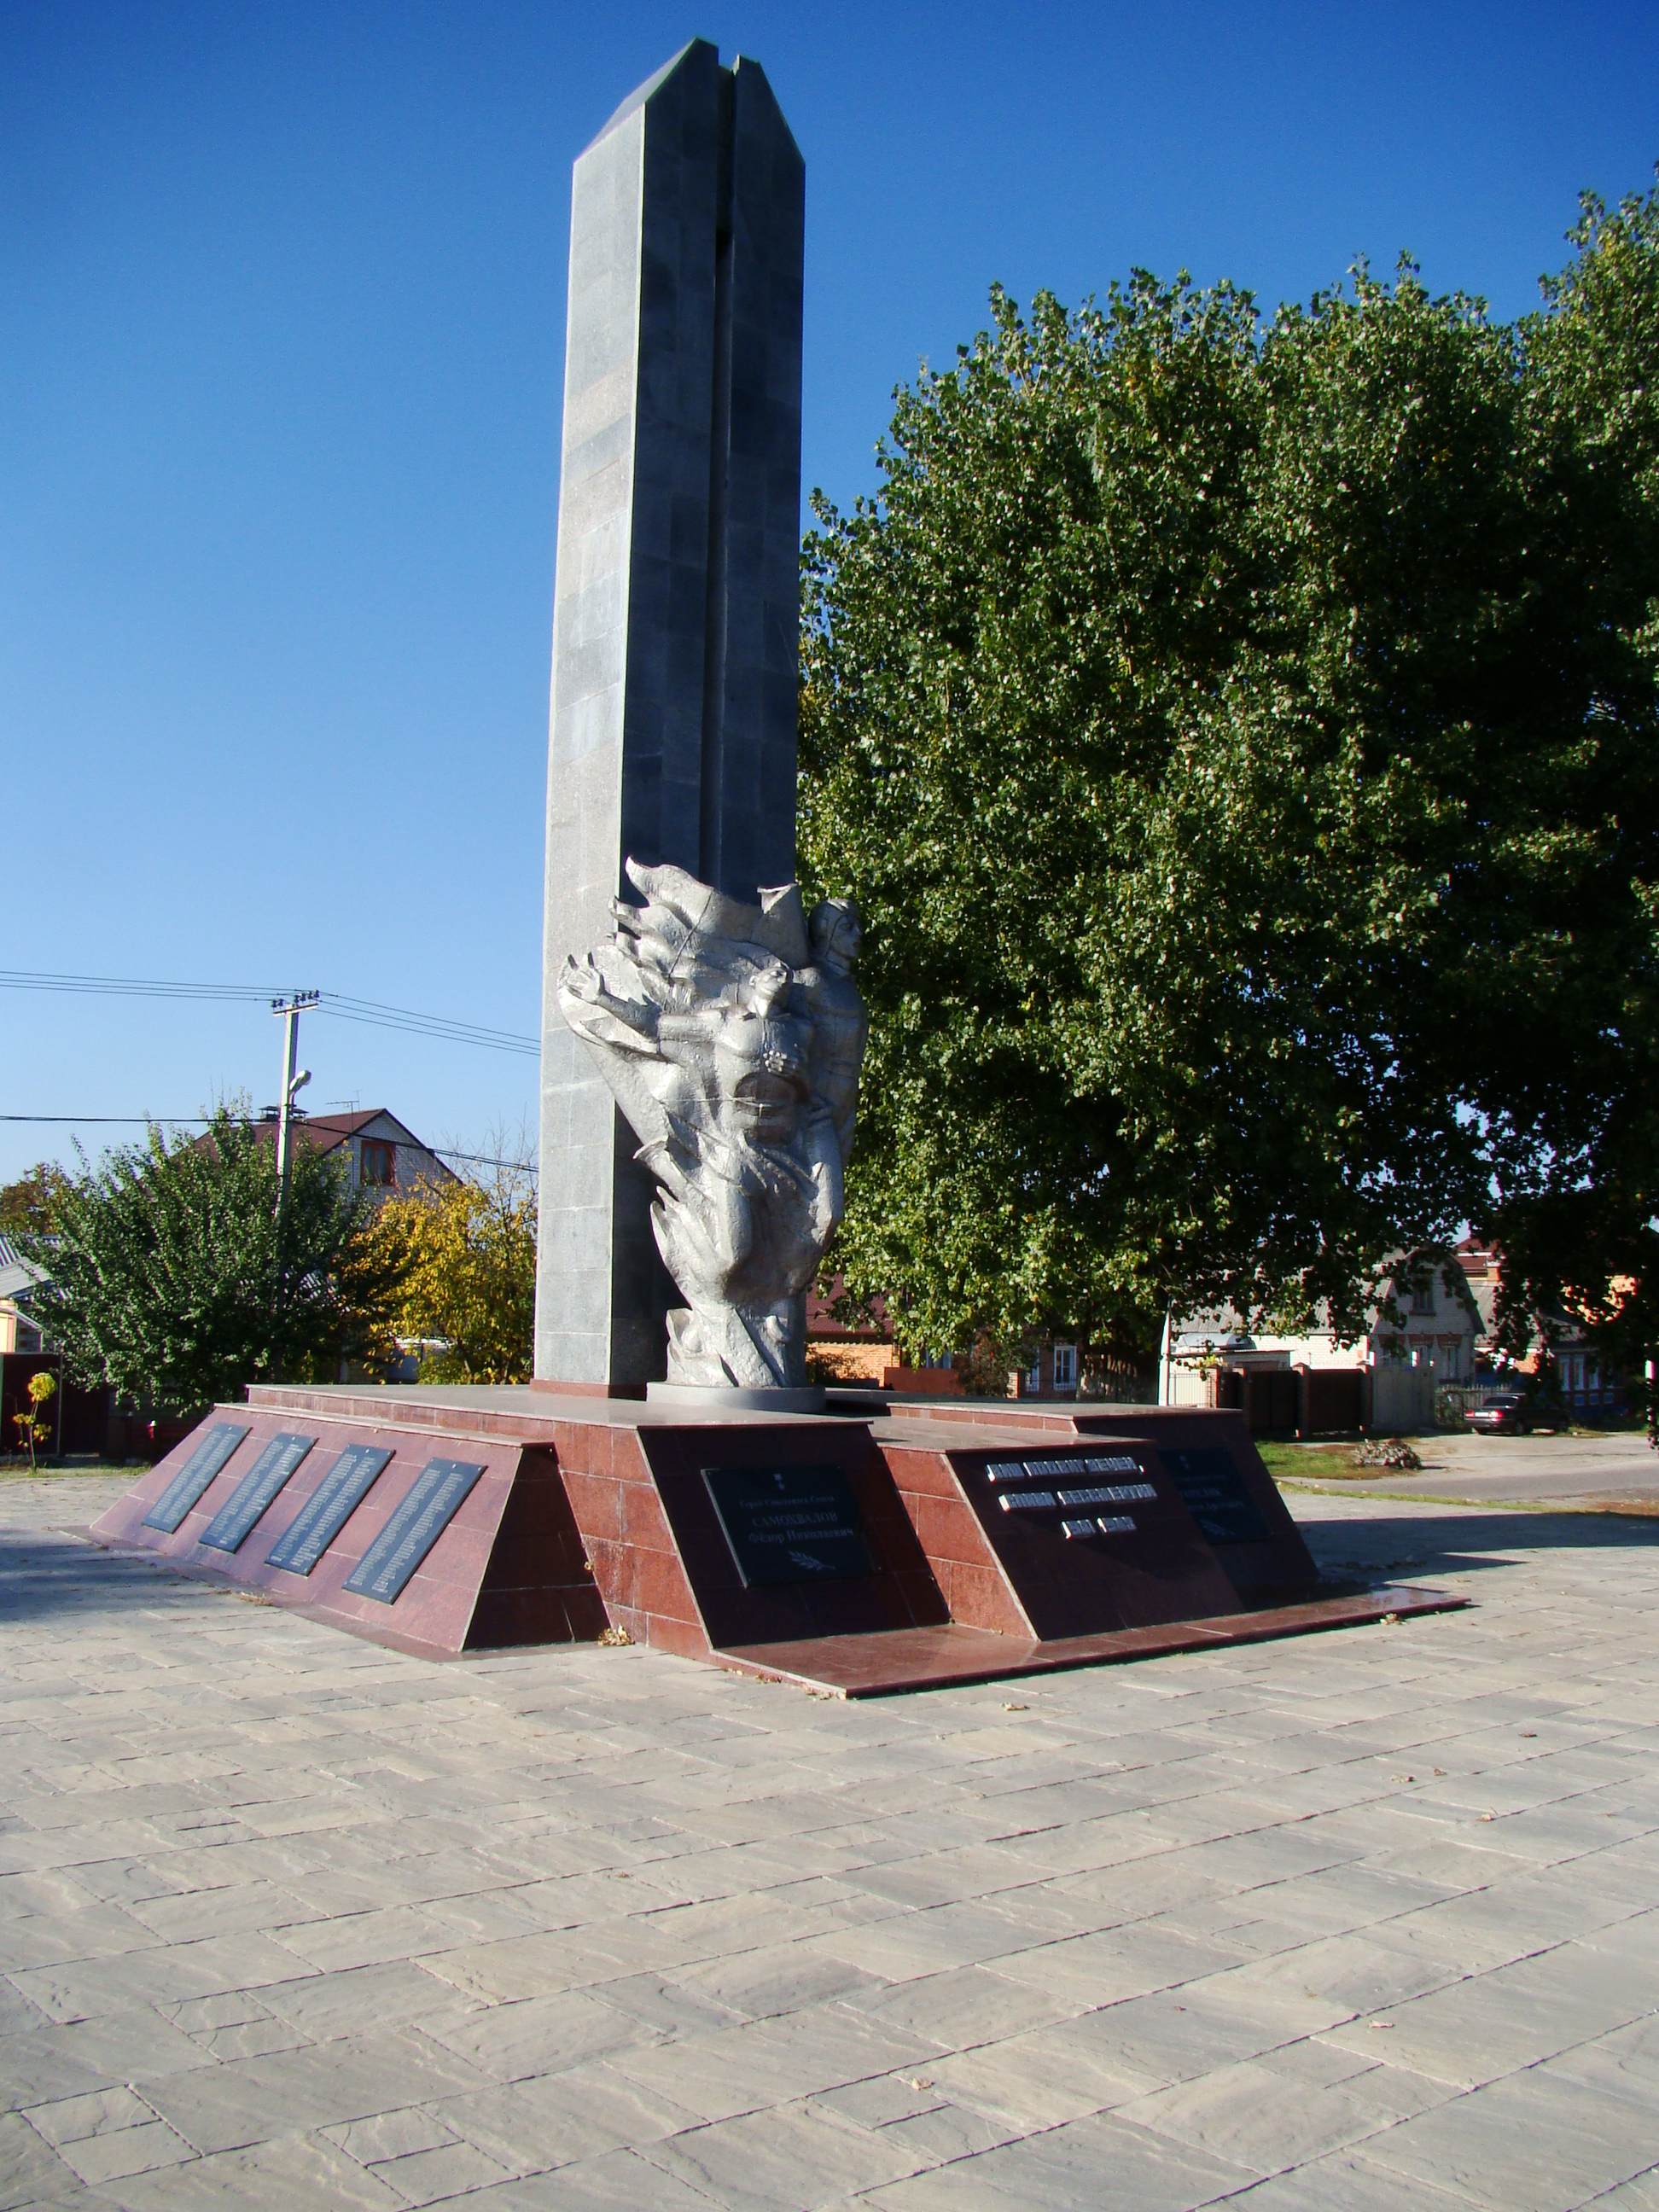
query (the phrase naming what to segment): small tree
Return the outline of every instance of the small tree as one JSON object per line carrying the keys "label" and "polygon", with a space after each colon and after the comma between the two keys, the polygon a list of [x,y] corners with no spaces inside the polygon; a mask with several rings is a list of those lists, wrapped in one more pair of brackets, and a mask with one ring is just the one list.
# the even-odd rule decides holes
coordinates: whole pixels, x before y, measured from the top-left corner
{"label": "small tree", "polygon": [[373,1233],[386,1265],[399,1271],[402,1285],[395,1310],[397,1334],[448,1347],[422,1361],[422,1381],[511,1383],[528,1380],[532,1364],[537,1225],[535,1188],[527,1153],[494,1169],[484,1177],[470,1177],[384,1205]]}
{"label": "small tree", "polygon": [[221,1108],[203,1138],[170,1138],[154,1127],[144,1143],[112,1152],[96,1171],[88,1167],[59,1199],[54,1241],[38,1253],[51,1278],[34,1296],[35,1316],[63,1346],[68,1373],[88,1384],[112,1386],[125,1402],[193,1407],[239,1395],[249,1382],[331,1378],[340,1359],[384,1332],[400,1271],[396,1254],[370,1240],[371,1206],[349,1192],[338,1165],[301,1143],[294,1149],[278,1247],[275,1151],[243,1117]]}
{"label": "small tree", "polygon": [[71,1185],[71,1178],[56,1163],[40,1162],[13,1182],[0,1188],[0,1233],[9,1237],[50,1234],[55,1226],[58,1206]]}
{"label": "small tree", "polygon": [[58,1388],[55,1379],[49,1371],[40,1370],[30,1377],[27,1388],[29,1405],[12,1416],[19,1434],[20,1447],[27,1446],[32,1473],[37,1470],[37,1446],[46,1442],[52,1433],[52,1425],[43,1411]]}

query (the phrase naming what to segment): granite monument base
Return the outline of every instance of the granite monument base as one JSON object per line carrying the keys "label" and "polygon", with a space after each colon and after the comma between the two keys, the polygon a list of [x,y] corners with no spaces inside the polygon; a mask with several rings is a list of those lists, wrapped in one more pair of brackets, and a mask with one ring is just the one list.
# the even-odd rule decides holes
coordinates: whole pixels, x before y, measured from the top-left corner
{"label": "granite monument base", "polygon": [[501,1389],[267,1388],[240,1408],[222,1407],[96,1523],[93,1534],[420,1656],[611,1637],[843,1696],[863,1696],[1156,1656],[1458,1606],[1465,1601],[1404,1589],[1328,1595],[1237,1415],[856,1402],[816,1418],[732,1409],[693,1421],[665,1405]]}

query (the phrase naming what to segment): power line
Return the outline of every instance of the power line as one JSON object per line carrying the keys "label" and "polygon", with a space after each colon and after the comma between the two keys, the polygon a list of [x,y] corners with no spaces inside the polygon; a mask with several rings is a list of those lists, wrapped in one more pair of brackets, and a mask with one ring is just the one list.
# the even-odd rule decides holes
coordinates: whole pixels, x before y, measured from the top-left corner
{"label": "power line", "polygon": [[0,985],[9,988],[102,994],[227,1000],[263,1003],[278,994],[266,986],[193,984],[118,977],[101,977],[48,972],[0,970]]}
{"label": "power line", "polygon": [[[215,1117],[202,1115],[27,1115],[0,1112],[0,1123],[25,1125],[180,1127],[186,1126],[210,1127]],[[535,1160],[473,1154],[436,1145],[419,1144],[406,1149],[423,1151],[442,1159],[516,1170],[536,1175],[538,1164]],[[246,1126],[255,1126],[265,1117],[251,1115],[232,1115]],[[296,1124],[302,1128],[308,1119],[326,1120],[329,1116],[296,1116]]]}
{"label": "power line", "polygon": [[[530,1056],[540,1054],[540,1040],[498,1028],[362,1000],[340,993],[323,992],[315,1012],[339,1019],[441,1041]],[[0,969],[0,988],[92,995],[265,1005],[281,994],[266,986],[201,983]]]}

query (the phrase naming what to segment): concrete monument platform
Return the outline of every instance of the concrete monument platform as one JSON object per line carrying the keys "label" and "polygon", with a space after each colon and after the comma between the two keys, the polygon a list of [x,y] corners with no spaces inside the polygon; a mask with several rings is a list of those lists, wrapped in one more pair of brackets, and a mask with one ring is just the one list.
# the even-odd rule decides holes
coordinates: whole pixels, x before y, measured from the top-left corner
{"label": "concrete monument platform", "polygon": [[98,1540],[149,1552],[189,1574],[242,1586],[348,1632],[422,1656],[597,1639],[605,1630],[659,1650],[854,1697],[1117,1662],[1444,1608],[1458,1601],[1395,1588],[1358,1595],[1326,1590],[1238,1415],[1139,1407],[1106,1411],[955,1406],[947,1415],[882,1403],[822,1417],[731,1413],[691,1423],[672,1406],[515,1389],[392,1389],[258,1387],[246,1408],[222,1407],[96,1522]]}

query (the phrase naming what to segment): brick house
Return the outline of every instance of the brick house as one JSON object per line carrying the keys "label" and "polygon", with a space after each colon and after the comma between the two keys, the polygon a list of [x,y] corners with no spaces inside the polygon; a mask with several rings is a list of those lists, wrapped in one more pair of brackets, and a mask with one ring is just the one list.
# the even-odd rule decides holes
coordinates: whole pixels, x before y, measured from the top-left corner
{"label": "brick house", "polygon": [[[457,1180],[453,1171],[386,1109],[375,1109],[352,1113],[307,1115],[295,1110],[290,1125],[292,1139],[323,1155],[343,1157],[347,1166],[349,1186],[353,1193],[363,1192],[377,1203],[396,1195],[409,1196],[423,1187],[433,1191]],[[255,1125],[262,1140],[275,1146],[278,1127],[276,1109],[267,1109]]]}

